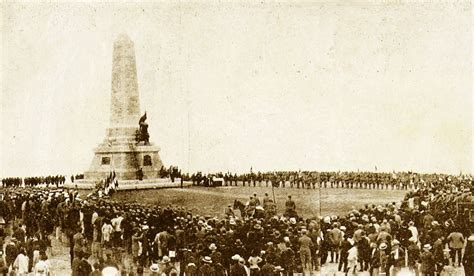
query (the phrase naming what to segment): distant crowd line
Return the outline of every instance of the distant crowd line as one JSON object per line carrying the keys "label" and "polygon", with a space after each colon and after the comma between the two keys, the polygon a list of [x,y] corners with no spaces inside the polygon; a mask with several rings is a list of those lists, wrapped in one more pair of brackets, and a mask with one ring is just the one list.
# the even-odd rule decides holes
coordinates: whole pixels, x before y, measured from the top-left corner
{"label": "distant crowd line", "polygon": [[[168,168],[162,167],[158,173],[160,178],[169,178],[174,182],[178,177],[182,181],[190,181],[193,185],[210,187],[223,186],[233,186],[264,187],[308,189],[327,188],[386,189],[395,190],[404,190],[426,188],[441,183],[456,185],[466,183],[471,180],[471,176],[461,174],[457,176],[442,174],[422,174],[411,172],[394,172],[390,173],[380,172],[327,172],[305,171],[253,172],[242,174],[218,172],[220,173],[204,174],[200,172],[191,174],[182,172],[177,166],[171,166]],[[30,177],[11,177],[2,179],[2,187],[19,187],[23,185],[29,187],[37,186],[42,184],[47,186],[52,185],[58,187],[64,185],[67,178],[63,175],[50,176]],[[70,176],[71,184],[76,180],[84,179],[84,173]],[[140,181],[144,178],[137,176]]]}
{"label": "distant crowd line", "polygon": [[464,175],[455,176],[442,174],[421,174],[410,172],[385,173],[369,172],[310,172],[292,171],[290,172],[275,172],[263,173],[259,172],[255,173],[241,174],[224,173],[208,174],[197,173],[192,175],[189,180],[194,184],[192,185],[213,187],[218,186],[231,186],[268,187],[283,188],[287,187],[292,188],[312,189],[321,188],[347,188],[370,189],[397,189],[402,190],[426,188],[441,183],[455,185],[468,183],[472,176]]}
{"label": "distant crowd line", "polygon": [[56,186],[63,185],[66,181],[66,177],[63,175],[52,175],[48,176],[32,177],[27,177],[23,178],[17,177],[3,178],[2,181],[2,187],[19,187],[23,185],[29,187],[37,186],[43,184],[49,186],[49,185]]}

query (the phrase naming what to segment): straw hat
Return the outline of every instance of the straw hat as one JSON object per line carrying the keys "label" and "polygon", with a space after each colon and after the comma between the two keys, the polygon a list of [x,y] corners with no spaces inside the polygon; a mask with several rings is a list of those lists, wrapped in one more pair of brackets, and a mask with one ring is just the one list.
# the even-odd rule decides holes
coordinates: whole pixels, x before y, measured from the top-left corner
{"label": "straw hat", "polygon": [[239,261],[241,258],[242,257],[238,254],[236,254],[232,256],[231,259],[235,261]]}
{"label": "straw hat", "polygon": [[430,244],[426,244],[422,247],[424,248],[422,249],[429,250],[432,248]]}
{"label": "straw hat", "polygon": [[205,256],[202,260],[203,262],[208,263],[212,263],[212,261],[211,257],[207,256]]}
{"label": "straw hat", "polygon": [[155,263],[153,263],[150,267],[150,271],[155,272],[159,272],[159,265]]}
{"label": "straw hat", "polygon": [[165,264],[170,262],[170,258],[167,256],[163,256],[162,263],[164,263]]}
{"label": "straw hat", "polygon": [[209,247],[209,250],[213,251],[217,249],[217,245],[216,247],[215,243],[211,243]]}
{"label": "straw hat", "polygon": [[275,265],[274,272],[281,272],[285,270],[280,266],[276,266]]}

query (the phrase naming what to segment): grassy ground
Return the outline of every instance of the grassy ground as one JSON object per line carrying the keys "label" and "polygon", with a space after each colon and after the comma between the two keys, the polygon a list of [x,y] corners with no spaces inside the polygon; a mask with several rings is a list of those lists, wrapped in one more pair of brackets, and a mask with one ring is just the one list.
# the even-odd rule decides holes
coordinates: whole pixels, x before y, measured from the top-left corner
{"label": "grassy ground", "polygon": [[[247,201],[249,196],[256,194],[261,199],[266,191],[272,198],[272,192],[271,188],[261,187],[220,187],[216,188],[196,187],[177,189],[143,190],[136,191],[118,192],[112,198],[119,201],[134,202],[132,201],[150,204],[156,204],[162,206],[172,205],[173,206],[183,206],[192,210],[195,214],[216,216],[221,217],[226,206],[233,203],[235,198],[243,202]],[[321,197],[318,190],[308,189],[284,188],[275,188],[274,191],[279,214],[284,211],[284,204],[288,195],[291,195],[297,206],[297,212],[304,217],[310,217],[319,215],[320,200],[321,198],[321,211],[322,215],[330,215],[334,214],[339,215],[347,213],[353,206],[360,209],[365,203],[382,204],[401,200],[406,192],[397,190],[343,189],[333,188],[321,189]]]}

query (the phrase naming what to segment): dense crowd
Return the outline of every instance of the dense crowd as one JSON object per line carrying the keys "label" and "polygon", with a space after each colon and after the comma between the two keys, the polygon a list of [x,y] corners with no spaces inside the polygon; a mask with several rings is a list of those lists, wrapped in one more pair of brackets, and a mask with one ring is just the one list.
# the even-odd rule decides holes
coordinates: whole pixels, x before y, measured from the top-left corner
{"label": "dense crowd", "polygon": [[[20,273],[26,271],[47,271],[49,238],[54,235],[70,245],[71,264],[73,275],[100,275],[101,270],[118,270],[127,275],[140,275],[144,272],[169,275],[290,275],[294,272],[316,271],[329,262],[336,262],[340,271],[353,274],[356,270],[369,271],[373,275],[383,271],[388,275],[393,275],[405,268],[427,276],[447,269],[450,265],[461,266],[467,275],[474,275],[474,242],[473,225],[465,214],[458,214],[455,207],[457,202],[474,202],[472,178],[463,176],[451,177],[436,175],[418,177],[413,182],[414,189],[408,192],[403,201],[376,206],[369,204],[360,209],[353,208],[346,216],[335,216],[302,218],[297,216],[245,217],[236,216],[229,205],[225,211],[225,217],[219,218],[197,215],[183,208],[175,208],[114,201],[113,198],[102,198],[94,194],[84,199],[75,192],[59,189],[5,188],[0,213],[12,226],[12,239],[5,238],[8,242],[5,251],[4,265],[0,262],[0,271],[14,270]],[[249,200],[248,205],[262,206],[271,199],[266,196],[260,199],[257,194]],[[336,186],[337,179],[329,176],[324,183],[329,186]],[[295,204],[290,197],[285,204],[286,209],[297,209]],[[391,185],[380,181],[381,186]]]}

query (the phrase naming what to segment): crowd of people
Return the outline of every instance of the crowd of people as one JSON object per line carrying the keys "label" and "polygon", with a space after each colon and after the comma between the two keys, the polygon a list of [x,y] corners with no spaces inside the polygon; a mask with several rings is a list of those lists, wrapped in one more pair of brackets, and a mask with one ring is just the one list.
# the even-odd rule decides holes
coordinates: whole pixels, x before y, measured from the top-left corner
{"label": "crowd of people", "polygon": [[169,168],[165,168],[163,165],[160,169],[159,173],[158,173],[160,178],[170,178],[173,183],[176,178],[181,178],[181,177],[185,178],[186,181],[188,177],[186,174],[182,174],[181,170],[176,166],[170,166]]}
{"label": "crowd of people", "polygon": [[[369,271],[373,276],[383,271],[387,275],[395,275],[404,268],[423,275],[434,275],[453,266],[464,270],[466,275],[474,275],[474,226],[466,214],[459,214],[455,204],[459,202],[473,202],[473,180],[470,176],[449,177],[437,175],[416,175],[413,181],[413,187],[401,202],[394,202],[376,206],[368,204],[359,209],[353,208],[347,215],[303,218],[295,215],[276,215],[269,217],[238,216],[226,210],[224,217],[220,218],[195,214],[181,207],[175,208],[114,201],[113,199],[92,194],[87,197],[81,196],[75,191],[51,188],[9,187],[4,189],[0,209],[0,214],[10,227],[2,236],[4,243],[4,262],[0,257],[0,273],[11,271],[21,274],[26,271],[35,271],[39,274],[48,270],[48,248],[51,244],[49,238],[54,236],[69,245],[72,275],[99,275],[102,270],[120,271],[126,275],[140,275],[144,273],[172,275],[291,275],[295,272],[317,271],[333,261],[342,272]],[[272,199],[255,195],[249,204],[258,206]],[[294,211],[298,207],[290,197],[285,205]],[[331,174],[324,183],[336,186],[337,178],[331,181]],[[364,183],[371,177],[352,183]],[[381,186],[391,185],[379,180]]]}
{"label": "crowd of people", "polygon": [[22,185],[23,181],[23,179],[19,177],[9,177],[7,178],[3,178],[2,181],[2,187],[18,187]]}
{"label": "crowd of people", "polygon": [[60,185],[63,185],[66,181],[66,177],[62,175],[48,175],[50,176],[28,177],[22,178],[18,177],[4,178],[2,180],[2,187],[19,187],[23,185],[25,186],[32,187],[40,185],[53,185],[57,187]]}
{"label": "crowd of people", "polygon": [[[320,188],[345,188],[407,190],[412,189],[425,188],[432,184],[445,183],[457,185],[469,180],[471,176],[463,175],[455,176],[443,174],[422,174],[410,172],[394,172],[390,173],[380,172],[327,172],[305,171],[265,172],[255,172],[240,174],[224,173],[220,172],[216,173],[204,174],[201,172],[195,173],[185,180],[191,180],[193,185],[202,186],[232,186],[267,187],[286,188],[284,187],[313,189]],[[218,184],[214,183],[216,178],[219,179]]]}

